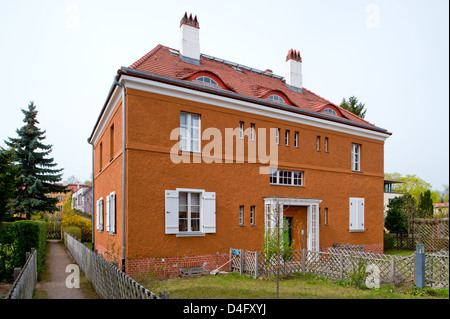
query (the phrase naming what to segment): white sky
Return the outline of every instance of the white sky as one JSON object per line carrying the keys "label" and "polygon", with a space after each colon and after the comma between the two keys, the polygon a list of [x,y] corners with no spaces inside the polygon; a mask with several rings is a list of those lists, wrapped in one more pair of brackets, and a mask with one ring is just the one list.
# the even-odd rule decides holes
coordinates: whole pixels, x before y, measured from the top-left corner
{"label": "white sky", "polygon": [[200,23],[200,52],[263,70],[270,69],[276,74],[285,76],[285,58],[289,48],[300,50],[303,61],[303,87],[339,105],[343,97],[355,95],[366,105],[368,121],[394,133],[385,143],[385,171],[417,175],[439,190],[449,181],[449,3],[445,0],[418,1],[392,0],[250,1],[150,0],[110,1],[12,1],[0,0],[0,97],[0,147],[7,137],[16,137],[15,130],[23,125],[21,108],[26,108],[30,100],[36,101],[41,128],[47,131],[46,143],[54,146],[51,155],[64,171],[64,178],[74,175],[83,182],[91,177],[91,147],[87,142],[117,71],[121,66],[129,66],[160,43],[179,50],[179,22],[186,11],[197,15]]}

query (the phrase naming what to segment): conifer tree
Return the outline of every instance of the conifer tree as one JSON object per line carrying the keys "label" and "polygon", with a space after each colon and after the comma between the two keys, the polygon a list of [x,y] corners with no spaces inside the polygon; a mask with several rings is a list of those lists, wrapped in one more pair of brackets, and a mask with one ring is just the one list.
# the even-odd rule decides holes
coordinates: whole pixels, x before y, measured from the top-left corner
{"label": "conifer tree", "polygon": [[354,96],[350,96],[347,101],[344,97],[340,105],[343,108],[349,111],[362,118],[364,118],[366,113],[366,110],[364,109],[365,105],[364,103],[359,102],[358,98]]}
{"label": "conifer tree", "polygon": [[22,109],[25,125],[16,131],[18,138],[12,138],[8,137],[9,141],[4,141],[15,153],[14,159],[19,171],[19,181],[15,196],[12,200],[15,213],[25,213],[28,220],[33,215],[39,212],[54,212],[56,209],[57,198],[52,198],[45,196],[50,193],[65,192],[67,187],[56,184],[61,181],[63,169],[56,169],[54,159],[46,157],[50,154],[53,145],[46,145],[41,142],[45,139],[45,131],[41,131],[36,125],[40,123],[36,120],[37,112],[34,102],[30,102],[27,110]]}

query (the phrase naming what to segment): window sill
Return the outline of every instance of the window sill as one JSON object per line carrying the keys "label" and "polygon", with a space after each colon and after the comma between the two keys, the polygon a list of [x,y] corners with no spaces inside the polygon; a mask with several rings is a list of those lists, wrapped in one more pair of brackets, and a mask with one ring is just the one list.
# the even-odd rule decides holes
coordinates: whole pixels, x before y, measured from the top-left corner
{"label": "window sill", "polygon": [[177,232],[176,237],[204,237],[205,235],[205,233],[199,232],[184,232],[180,233],[178,233]]}
{"label": "window sill", "polygon": [[349,232],[355,232],[353,233],[360,232],[365,232],[365,229],[352,229],[354,230],[349,230]]}
{"label": "window sill", "polygon": [[292,185],[282,184],[278,184],[270,183],[271,186],[281,186],[296,187],[305,188],[305,186],[301,185]]}

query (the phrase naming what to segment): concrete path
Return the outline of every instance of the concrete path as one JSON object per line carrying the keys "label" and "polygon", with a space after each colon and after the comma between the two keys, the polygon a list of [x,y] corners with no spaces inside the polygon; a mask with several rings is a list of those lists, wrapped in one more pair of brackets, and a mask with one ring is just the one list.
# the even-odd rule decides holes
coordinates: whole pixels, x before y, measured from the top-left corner
{"label": "concrete path", "polygon": [[48,299],[86,299],[86,298],[83,292],[80,288],[68,288],[66,285],[66,280],[73,272],[71,271],[66,273],[66,269],[67,265],[75,264],[63,245],[60,240],[47,240],[48,250],[45,260],[46,265],[47,263],[47,272],[49,273],[49,277],[47,281],[37,283],[36,288],[37,289],[45,291]]}

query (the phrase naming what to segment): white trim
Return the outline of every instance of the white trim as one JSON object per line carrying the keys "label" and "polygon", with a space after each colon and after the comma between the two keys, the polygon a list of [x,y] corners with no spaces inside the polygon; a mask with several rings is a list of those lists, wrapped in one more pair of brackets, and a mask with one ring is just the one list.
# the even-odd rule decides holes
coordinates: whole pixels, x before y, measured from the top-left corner
{"label": "white trim", "polygon": [[[283,206],[307,206],[307,250],[319,251],[319,205],[322,201],[321,199],[303,198],[296,198],[274,197],[268,197],[264,198],[265,212],[265,226],[266,232],[270,228],[267,214],[273,214],[267,211],[268,204],[273,208],[276,204],[281,205],[280,210],[283,217]],[[316,212],[314,214],[313,208]]]}
{"label": "white trim", "polygon": [[[344,133],[377,140],[384,141],[390,136],[390,134],[371,130],[346,124],[288,111],[270,107],[256,103],[244,101],[183,87],[128,75],[121,75],[120,80],[127,88],[135,89],[159,94],[191,101],[213,105],[225,108],[249,113],[292,122]],[[97,142],[98,138],[110,116],[120,96],[117,86],[113,92],[112,97],[107,104],[106,109],[95,130],[92,136],[93,145]]]}

